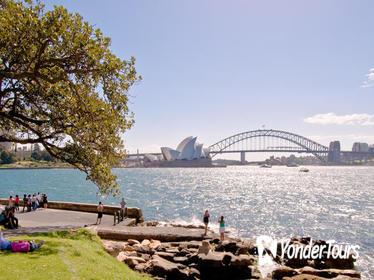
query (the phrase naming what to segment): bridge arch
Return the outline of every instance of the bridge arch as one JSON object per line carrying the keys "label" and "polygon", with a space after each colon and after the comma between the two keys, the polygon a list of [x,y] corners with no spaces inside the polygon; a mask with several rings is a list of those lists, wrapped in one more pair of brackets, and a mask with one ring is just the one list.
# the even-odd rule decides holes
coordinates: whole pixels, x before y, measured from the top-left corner
{"label": "bridge arch", "polygon": [[295,144],[303,149],[307,152],[311,153],[315,156],[322,161],[327,161],[321,155],[328,154],[329,148],[303,136],[295,134],[290,132],[278,130],[268,129],[261,129],[239,133],[232,136],[226,138],[210,146],[210,152],[211,158],[218,154],[226,150],[235,144],[251,138],[260,137],[268,137],[279,138],[290,142]]}

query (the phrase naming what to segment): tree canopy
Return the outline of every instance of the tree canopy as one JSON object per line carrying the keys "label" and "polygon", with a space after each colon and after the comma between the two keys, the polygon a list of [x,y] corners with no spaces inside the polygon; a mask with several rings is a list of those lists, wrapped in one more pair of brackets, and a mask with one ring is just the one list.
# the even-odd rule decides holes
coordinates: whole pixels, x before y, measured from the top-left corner
{"label": "tree canopy", "polygon": [[53,10],[47,11],[41,3],[30,0],[19,2],[12,0],[0,0],[0,142],[31,143],[40,143],[52,156],[69,163],[87,174],[87,178],[95,183],[102,194],[119,194],[116,178],[111,172],[111,167],[124,157],[123,144],[120,136],[134,124],[134,118],[127,105],[129,88],[140,79],[134,66],[135,59],[121,60],[110,51],[110,38],[104,37],[99,29],[95,29],[78,14],[71,14],[64,8],[55,6]]}

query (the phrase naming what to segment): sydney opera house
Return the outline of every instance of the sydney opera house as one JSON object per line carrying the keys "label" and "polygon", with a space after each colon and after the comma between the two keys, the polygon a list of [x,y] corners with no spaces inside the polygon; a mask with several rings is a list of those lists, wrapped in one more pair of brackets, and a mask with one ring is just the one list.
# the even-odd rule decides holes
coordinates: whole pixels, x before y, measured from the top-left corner
{"label": "sydney opera house", "polygon": [[174,149],[167,147],[161,147],[161,155],[157,156],[148,154],[145,155],[146,161],[145,166],[154,167],[208,167],[212,166],[211,159],[209,156],[210,148],[203,148],[203,144],[196,142],[197,137],[190,136],[186,138]]}
{"label": "sydney opera house", "polygon": [[203,148],[203,144],[197,143],[196,141],[197,137],[193,137],[191,136],[186,138],[177,146],[176,150],[166,147],[162,147],[161,150],[164,160],[170,161],[175,160],[189,160],[205,158],[209,157],[209,148]]}

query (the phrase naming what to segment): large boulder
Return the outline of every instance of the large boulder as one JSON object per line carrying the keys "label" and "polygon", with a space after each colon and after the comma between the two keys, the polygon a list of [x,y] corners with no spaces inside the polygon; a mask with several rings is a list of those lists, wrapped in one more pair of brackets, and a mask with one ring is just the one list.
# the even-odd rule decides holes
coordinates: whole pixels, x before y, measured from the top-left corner
{"label": "large boulder", "polygon": [[107,240],[102,240],[103,245],[105,250],[106,251],[111,255],[115,257],[122,251],[124,250],[124,247],[128,244],[125,242],[119,242]]}
{"label": "large boulder", "polygon": [[207,254],[198,254],[196,262],[197,262],[197,267],[201,274],[201,279],[247,279],[251,277],[251,270],[248,266],[253,263],[251,257],[246,255],[236,256],[229,252],[216,252],[212,251]]}
{"label": "large boulder", "polygon": [[348,270],[330,269],[326,269],[320,270],[309,267],[305,267],[298,270],[300,274],[308,274],[326,278],[332,278],[340,276],[344,276],[354,278],[359,278],[361,277],[360,272],[359,272],[355,270]]}
{"label": "large boulder", "polygon": [[147,269],[146,267],[146,271],[152,275],[166,278],[171,280],[174,279],[179,279],[183,280],[184,279],[188,279],[189,274],[188,270],[186,266],[180,264],[176,264],[165,259],[157,255],[154,255],[152,259],[149,263]]}

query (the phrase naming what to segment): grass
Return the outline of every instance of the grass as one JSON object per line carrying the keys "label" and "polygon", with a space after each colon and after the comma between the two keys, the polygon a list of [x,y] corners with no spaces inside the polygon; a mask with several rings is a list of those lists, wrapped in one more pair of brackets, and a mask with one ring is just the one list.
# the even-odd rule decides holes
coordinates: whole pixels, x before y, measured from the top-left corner
{"label": "grass", "polygon": [[39,161],[28,161],[24,160],[26,161],[18,161],[14,163],[10,164],[0,164],[0,168],[48,168],[71,168],[71,166],[69,164],[61,162],[57,162]]}
{"label": "grass", "polygon": [[136,279],[152,279],[144,275],[131,270],[127,265],[120,263],[114,258],[105,252],[98,236],[87,230],[82,229],[75,231],[63,231],[33,235],[9,238],[11,240],[34,240],[37,242],[44,239],[44,244],[41,248],[29,253],[15,253],[8,251],[4,251],[0,256],[0,279],[22,279],[39,280],[46,279],[50,280],[55,279]]}

